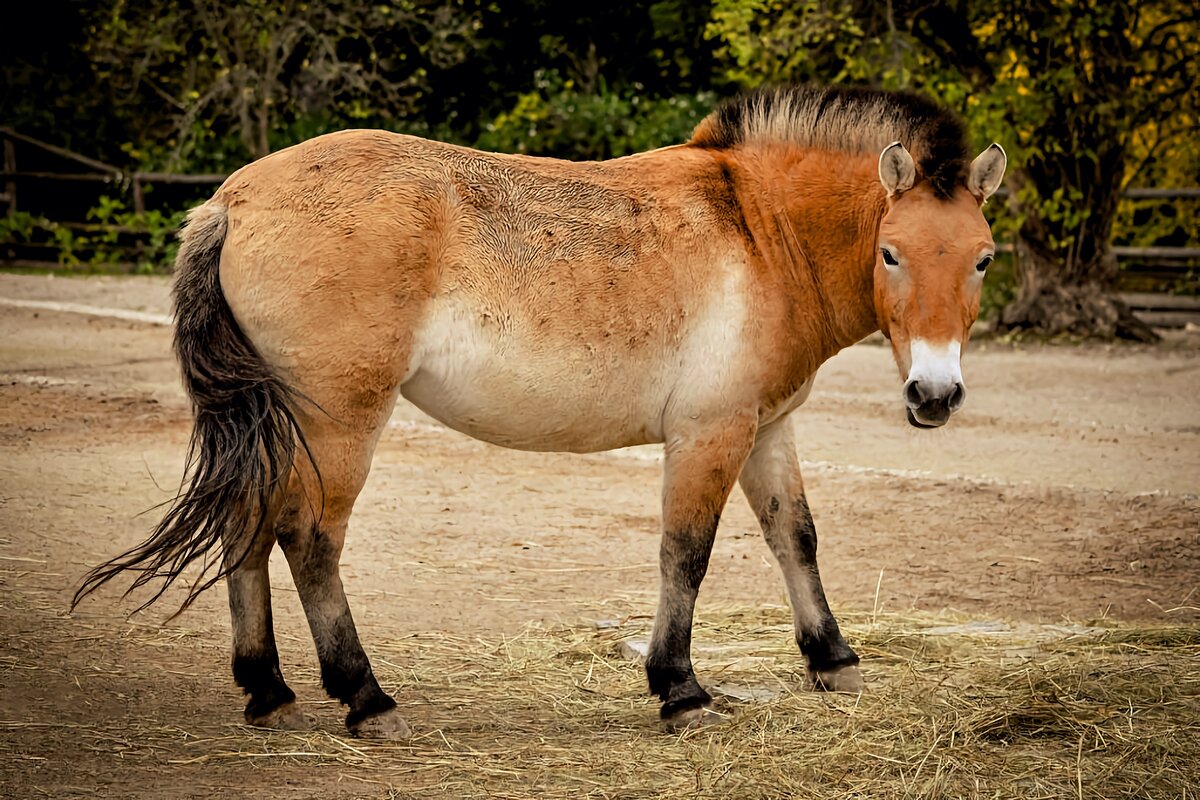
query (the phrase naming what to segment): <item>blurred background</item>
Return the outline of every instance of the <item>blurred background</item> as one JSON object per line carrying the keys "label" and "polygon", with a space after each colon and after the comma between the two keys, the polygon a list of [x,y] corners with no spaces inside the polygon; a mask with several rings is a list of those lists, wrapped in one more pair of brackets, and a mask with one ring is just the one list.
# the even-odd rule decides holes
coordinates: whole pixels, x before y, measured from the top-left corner
{"label": "blurred background", "polygon": [[1155,328],[1200,322],[1200,13],[1193,2],[1166,0],[1127,3],[1030,0],[1018,9],[1004,1],[675,0],[574,3],[543,0],[395,0],[388,2],[68,1],[45,0],[25,6],[0,32],[0,133],[5,155],[0,193],[0,263],[11,268],[169,272],[182,212],[210,195],[226,174],[254,158],[319,134],[348,127],[378,127],[491,150],[575,159],[606,159],[687,140],[692,128],[720,99],[761,84],[810,81],[918,90],[964,114],[978,150],[998,140],[1011,157],[1004,195],[987,207],[1004,254],[988,278],[984,315],[998,332],[1036,331],[1049,336],[1155,339]]}

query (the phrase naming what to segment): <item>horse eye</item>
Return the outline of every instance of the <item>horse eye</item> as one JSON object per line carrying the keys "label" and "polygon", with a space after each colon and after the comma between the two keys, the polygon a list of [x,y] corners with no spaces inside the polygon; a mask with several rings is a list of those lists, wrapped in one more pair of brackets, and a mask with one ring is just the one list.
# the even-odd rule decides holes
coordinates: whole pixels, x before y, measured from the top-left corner
{"label": "horse eye", "polygon": [[980,260],[976,266],[977,271],[984,272],[993,260],[993,256],[986,256],[981,260]]}
{"label": "horse eye", "polygon": [[889,250],[882,247],[880,251],[884,262],[888,266],[899,266],[898,261],[893,256]]}

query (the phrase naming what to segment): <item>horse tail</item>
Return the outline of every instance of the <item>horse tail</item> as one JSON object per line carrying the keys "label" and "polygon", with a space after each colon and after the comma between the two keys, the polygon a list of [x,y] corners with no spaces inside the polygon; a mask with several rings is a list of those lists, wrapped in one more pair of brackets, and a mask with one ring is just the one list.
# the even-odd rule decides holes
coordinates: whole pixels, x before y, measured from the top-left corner
{"label": "horse tail", "polygon": [[227,210],[212,201],[192,211],[180,235],[181,245],[176,261],[174,347],[195,418],[183,484],[160,522],[146,541],[90,571],[73,597],[71,607],[126,570],[137,574],[125,595],[149,584],[157,584],[153,596],[139,607],[139,611],[156,602],[185,569],[199,560],[201,569],[178,613],[186,609],[198,595],[241,565],[258,536],[267,535],[273,501],[289,480],[297,447],[309,452],[295,410],[304,398],[271,370],[238,326],[220,286],[218,267],[227,231]]}

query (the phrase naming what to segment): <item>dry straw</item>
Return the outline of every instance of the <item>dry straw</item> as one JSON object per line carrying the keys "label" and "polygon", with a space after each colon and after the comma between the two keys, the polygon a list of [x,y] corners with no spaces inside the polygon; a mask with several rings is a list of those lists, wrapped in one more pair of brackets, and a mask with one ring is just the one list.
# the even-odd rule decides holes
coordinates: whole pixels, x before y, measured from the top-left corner
{"label": "dry straw", "polygon": [[872,692],[858,697],[807,692],[785,610],[707,612],[698,619],[696,636],[702,680],[756,701],[719,700],[729,720],[716,727],[672,737],[658,729],[638,664],[621,655],[621,641],[645,638],[644,618],[613,626],[537,629],[500,641],[421,635],[378,645],[376,660],[385,685],[398,696],[418,735],[409,745],[379,745],[322,734],[233,737],[238,751],[199,745],[205,759],[274,757],[316,764],[341,763],[345,773],[395,797],[596,798],[667,797],[942,798],[1193,797],[1200,782],[1200,629],[1193,627],[1084,627],[983,625],[945,616],[874,614],[847,615],[845,629],[863,657]]}
{"label": "dry straw", "polygon": [[[219,737],[199,738],[178,730],[108,733],[96,746],[150,749],[160,769],[214,771],[227,778],[255,774],[315,797],[580,798],[935,798],[1194,798],[1200,782],[1200,627],[1014,626],[940,615],[843,614],[844,630],[862,656],[871,692],[860,696],[808,692],[785,609],[708,610],[696,620],[697,665],[702,681],[727,693],[718,700],[725,724],[680,735],[666,734],[656,723],[656,704],[645,693],[641,666],[622,654],[622,643],[646,638],[646,617],[578,627],[531,628],[512,638],[475,638],[425,634],[371,644],[374,661],[384,687],[396,695],[417,736],[407,744],[381,744],[345,738],[334,703],[307,703],[321,730],[305,734],[262,731],[230,724]],[[177,646],[165,629],[133,628],[128,634],[138,645]],[[316,676],[293,669],[296,685]],[[36,731],[10,729],[6,735],[34,735]]]}

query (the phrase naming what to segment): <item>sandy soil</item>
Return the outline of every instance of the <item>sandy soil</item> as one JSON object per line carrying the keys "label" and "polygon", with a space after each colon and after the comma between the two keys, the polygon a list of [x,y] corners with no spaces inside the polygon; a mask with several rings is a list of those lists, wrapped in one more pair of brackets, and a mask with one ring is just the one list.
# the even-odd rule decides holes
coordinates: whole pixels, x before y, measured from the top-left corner
{"label": "sandy soil", "polygon": [[[220,586],[166,628],[167,605],[127,621],[133,603],[113,588],[67,616],[68,597],[85,569],[139,541],[179,482],[190,422],[169,349],[170,329],[153,321],[168,311],[167,284],[154,278],[71,279],[0,274],[0,795],[296,796],[386,795],[363,774],[322,773],[280,765],[186,763],[196,744],[253,735],[240,725],[240,695],[228,674],[227,611]],[[887,348],[864,343],[827,363],[798,419],[810,503],[820,532],[822,572],[833,609],[951,609],[982,617],[1037,621],[1113,619],[1200,623],[1200,349],[1187,341],[1172,347],[1013,347],[987,342],[974,345],[963,364],[970,395],[965,410],[943,431],[921,432],[904,425],[896,372]],[[359,501],[343,563],[343,575],[366,647],[421,631],[486,636],[518,632],[532,621],[579,623],[651,612],[656,594],[658,469],[653,447],[591,456],[518,453],[484,445],[445,429],[402,403],[379,448],[371,478]],[[700,604],[783,604],[783,587],[742,496],[736,492],[726,513]],[[275,562],[276,622],[285,674],[331,735],[339,733],[339,715],[315,685],[315,656],[284,564]],[[144,320],[62,310],[61,303],[138,311]],[[383,684],[404,667],[376,661]]]}

